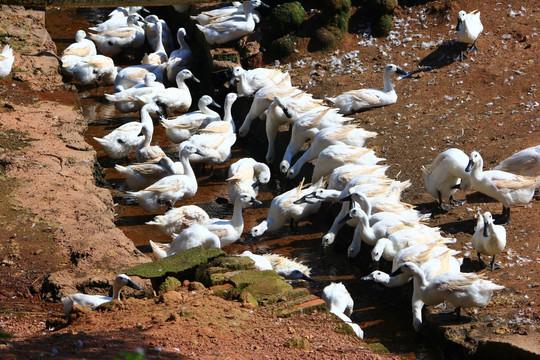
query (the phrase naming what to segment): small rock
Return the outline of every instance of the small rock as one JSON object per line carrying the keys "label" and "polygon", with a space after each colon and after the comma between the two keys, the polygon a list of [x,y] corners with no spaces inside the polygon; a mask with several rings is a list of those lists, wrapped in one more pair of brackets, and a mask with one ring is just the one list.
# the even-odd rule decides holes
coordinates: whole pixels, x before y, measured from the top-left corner
{"label": "small rock", "polygon": [[188,288],[188,290],[193,291],[200,291],[206,289],[206,287],[201,283],[196,281],[192,281],[194,282],[189,283]]}
{"label": "small rock", "polygon": [[182,294],[178,292],[174,291],[168,291],[160,296],[159,298],[159,302],[167,304],[170,303],[184,302],[184,298]]}

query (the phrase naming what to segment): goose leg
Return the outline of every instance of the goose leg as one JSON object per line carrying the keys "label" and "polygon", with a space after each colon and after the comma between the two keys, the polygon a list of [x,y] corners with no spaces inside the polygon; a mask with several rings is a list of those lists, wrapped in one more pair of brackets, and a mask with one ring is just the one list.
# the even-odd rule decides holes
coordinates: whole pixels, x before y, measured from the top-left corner
{"label": "goose leg", "polygon": [[461,307],[457,307],[454,311],[454,312],[456,315],[458,323],[461,323],[461,311],[460,313]]}
{"label": "goose leg", "polygon": [[495,269],[499,269],[502,267],[498,264],[495,264],[495,255],[493,255],[492,260],[490,264],[490,270],[493,271]]}
{"label": "goose leg", "polygon": [[476,40],[475,40],[470,48],[467,49],[467,53],[476,52],[478,52],[478,50],[475,44],[476,44]]}
{"label": "goose leg", "polygon": [[452,206],[448,204],[444,204],[442,199],[442,195],[440,191],[438,191],[438,197],[439,205],[440,209],[444,211],[444,212],[448,212],[450,210],[454,208]]}
{"label": "goose leg", "polygon": [[467,200],[463,199],[458,200],[454,199],[453,195],[452,194],[449,198],[449,201],[452,205],[457,206],[463,205],[466,201]]}
{"label": "goose leg", "polygon": [[507,207],[509,208],[503,206],[503,210],[501,215],[502,218],[500,224],[508,224],[510,221],[510,207]]}
{"label": "goose leg", "polygon": [[480,266],[482,269],[487,268],[488,268],[488,265],[481,259],[481,255],[478,251],[477,253],[478,259]]}

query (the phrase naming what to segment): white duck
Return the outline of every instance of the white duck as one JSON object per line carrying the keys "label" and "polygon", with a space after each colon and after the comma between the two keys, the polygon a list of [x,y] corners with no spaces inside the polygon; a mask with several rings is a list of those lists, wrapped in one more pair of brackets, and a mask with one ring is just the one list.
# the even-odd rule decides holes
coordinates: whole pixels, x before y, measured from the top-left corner
{"label": "white duck", "polygon": [[255,28],[254,9],[259,6],[269,7],[260,0],[251,0],[247,5],[245,17],[237,17],[231,18],[225,21],[203,25],[195,24],[204,35],[208,43],[212,45],[215,44],[223,44],[237,39],[252,32]]}
{"label": "white duck", "polygon": [[[164,44],[162,29],[168,25],[162,20],[157,22],[153,25],[155,28],[155,37],[156,38],[152,37],[152,41],[148,40],[151,46],[154,51],[151,53],[145,53],[141,64],[156,65],[166,64],[168,61],[168,52]],[[150,36],[148,31],[146,31],[147,38]],[[144,26],[148,29],[149,23]],[[167,26],[166,28],[169,32],[170,37],[170,31]],[[155,16],[154,14],[149,16]],[[171,47],[173,45],[168,45]]]}
{"label": "white duck", "polygon": [[332,283],[325,287],[321,296],[321,298],[325,301],[329,311],[337,316],[353,329],[358,337],[363,338],[363,332],[357,324],[353,323],[349,316],[353,313],[354,302],[350,294],[342,283]]}
{"label": "white duck", "polygon": [[495,263],[495,256],[503,251],[506,245],[506,229],[501,225],[495,225],[492,216],[490,212],[486,212],[482,215],[479,210],[477,216],[477,224],[472,239],[472,244],[477,253],[480,265],[484,268],[489,268],[481,259],[481,254],[492,256],[491,262],[489,266],[490,270],[493,270],[501,266]]}
{"label": "white duck", "polygon": [[136,111],[140,110],[144,103],[136,99],[144,95],[151,95],[166,88],[161,82],[156,81],[156,75],[151,72],[147,72],[144,78],[144,83],[112,94],[105,94],[105,98],[113,103],[118,110],[124,113]]}
{"label": "white duck", "polygon": [[94,42],[87,38],[84,30],[77,30],[75,37],[75,43],[70,44],[62,53],[61,58],[61,65],[63,73],[71,75],[68,68],[70,68],[84,58],[90,56],[97,55],[97,51]]}
{"label": "white duck", "polygon": [[114,65],[114,61],[109,57],[101,55],[93,55],[82,59],[67,70],[73,75],[74,80],[83,84],[90,84],[94,83],[97,84],[100,80],[107,84],[113,84],[118,73],[119,68]]}
{"label": "white duck", "polygon": [[[458,14],[458,20],[456,28],[458,39],[458,41],[467,45],[472,44],[470,48],[467,48],[467,52],[477,51],[476,42],[478,37],[483,30],[483,26],[480,19],[480,13],[475,10],[467,14],[463,9]],[[463,51],[460,56],[461,61],[463,58]]]}
{"label": "white duck", "polygon": [[167,88],[150,96],[146,95],[138,98],[138,99],[147,103],[154,102],[165,107],[170,111],[174,111],[187,112],[191,105],[192,101],[192,97],[189,89],[185,82],[186,79],[191,79],[197,82],[201,82],[187,69],[183,69],[177,74],[176,79],[177,86]]}
{"label": "white duck", "polygon": [[180,174],[184,173],[182,164],[179,162],[174,162],[168,157],[166,156],[159,159],[158,163],[150,163],[134,164],[126,166],[115,165],[115,169],[126,177],[126,184],[129,189],[137,191],[145,188],[153,184],[157,181],[167,176],[175,174]]}
{"label": "white duck", "polygon": [[382,90],[369,88],[356,90],[350,90],[336,97],[326,99],[339,108],[341,113],[347,115],[362,110],[394,104],[397,100],[397,95],[391,82],[391,76],[393,73],[397,73],[401,75],[406,75],[406,72],[394,64],[388,64],[383,71],[383,80],[384,86]]}
{"label": "white duck", "polygon": [[534,195],[535,188],[540,186],[540,178],[517,175],[507,172],[499,170],[493,170],[483,171],[483,160],[479,152],[473,151],[468,159],[470,159],[465,171],[471,172],[471,182],[474,188],[480,192],[493,198],[502,203],[503,207],[502,215],[506,222],[510,220],[510,206],[517,204],[526,204],[531,201]]}
{"label": "white duck", "polygon": [[443,199],[448,198],[451,204],[456,204],[457,202],[453,197],[454,193],[459,189],[467,191],[472,188],[469,174],[465,170],[468,164],[469,158],[463,151],[455,148],[451,148],[446,150],[438,155],[432,163],[426,166],[422,166],[421,170],[426,188],[428,192],[431,196],[439,201],[440,208],[446,211],[451,210],[451,205],[443,204]]}
{"label": "white duck", "polygon": [[[299,116],[322,105],[322,100],[318,99],[314,99],[309,95],[311,94],[301,93],[294,96],[282,98],[276,95],[273,102],[269,106],[267,111],[265,124],[268,143],[268,147],[266,157],[267,163],[273,163],[275,159],[275,141],[280,127],[285,124],[293,124],[296,119],[297,118],[291,114],[293,113]],[[289,107],[293,112],[289,111]]]}
{"label": "white duck", "polygon": [[203,11],[197,15],[191,16],[190,15],[190,19],[196,21],[201,25],[205,25],[210,23],[220,18],[229,16],[232,14],[240,14],[244,12],[243,6],[243,2],[232,2],[232,6],[225,6],[215,9],[207,11]]}
{"label": "white duck", "polygon": [[250,194],[242,193],[237,198],[234,204],[234,207],[232,219],[228,220],[216,218],[211,219],[202,224],[219,237],[221,243],[221,247],[227,246],[233,243],[239,239],[243,232],[244,226],[242,211],[245,204],[252,203],[260,205],[262,203],[254,198]]}
{"label": "white duck", "polygon": [[232,83],[237,82],[237,93],[243,96],[250,96],[262,88],[269,86],[273,86],[284,81],[291,87],[289,73],[284,73],[278,69],[261,68],[257,68],[249,70],[245,70],[240,65],[232,69],[233,78],[229,81]]}
{"label": "white duck", "polygon": [[508,158],[500,162],[493,170],[499,170],[525,176],[532,176],[536,177],[540,176],[540,144],[520,151],[514,154]]}
{"label": "white duck", "polygon": [[142,125],[143,125],[141,130],[144,137],[144,142],[136,149],[136,160],[141,163],[147,162],[156,163],[162,158],[167,156],[161,148],[157,145],[151,145],[154,128],[152,119],[150,113],[161,115],[159,107],[154,102],[143,106],[140,111],[141,121]]}
{"label": "white duck", "polygon": [[152,221],[146,222],[147,225],[156,225],[160,231],[169,236],[175,237],[184,229],[194,224],[201,224],[209,220],[208,214],[201,207],[194,205],[187,205],[171,209],[164,214],[156,216]]}
{"label": "white duck", "polygon": [[269,270],[274,270],[279,275],[291,280],[301,280],[314,281],[310,276],[311,269],[307,266],[301,263],[277,254],[268,254],[260,255],[254,254],[250,251],[245,251],[238,256],[243,256],[251,258],[255,263],[255,269],[260,271]]}
{"label": "white duck", "polygon": [[276,84],[271,84],[260,89],[255,93],[254,98],[249,111],[244,120],[239,130],[239,136],[244,138],[248,134],[252,121],[258,117],[262,116],[274,100],[275,96],[286,97],[293,96],[306,92],[304,92],[296,87],[291,87],[290,75],[287,73],[283,80]]}
{"label": "white duck", "polygon": [[156,243],[151,240],[149,242],[153,252],[154,257],[156,260],[164,258],[189,249],[201,246],[205,249],[221,248],[221,243],[219,237],[203,225],[199,224],[194,224],[182,230],[180,234],[176,236],[170,244],[164,243]]}
{"label": "white duck", "polygon": [[117,75],[114,81],[114,91],[119,92],[133,87],[140,84],[144,84],[147,73],[153,73],[156,77],[156,82],[163,83],[163,77],[166,65],[140,65],[135,65],[126,67],[120,70]]}
{"label": "white duck", "polygon": [[5,45],[1,53],[0,54],[0,78],[6,77],[11,72],[13,63],[14,63],[14,58],[13,51],[10,45]]}
{"label": "white duck", "polygon": [[228,191],[229,201],[233,203],[238,195],[243,192],[249,193],[256,197],[258,193],[258,185],[269,183],[271,175],[269,167],[266,164],[259,162],[252,158],[242,158],[231,165],[229,169],[227,181],[228,183]]}
{"label": "white duck", "polygon": [[427,305],[437,305],[445,301],[453,305],[459,321],[460,321],[460,311],[461,307],[482,307],[488,305],[494,291],[505,289],[501,286],[495,284],[490,281],[482,279],[479,275],[472,273],[457,273],[447,272],[439,275],[428,281],[422,270],[415,264],[411,262],[407,262],[400,267],[400,271],[413,275],[418,283],[420,299]]}
{"label": "white duck", "polygon": [[141,122],[137,121],[133,121],[122,125],[111,132],[102,138],[93,137],[93,139],[99,143],[106,154],[112,159],[116,159],[127,158],[131,153],[133,151],[143,143],[144,137],[139,135],[143,126]]}
{"label": "white duck", "polygon": [[296,204],[295,201],[321,187],[325,184],[322,178],[319,181],[302,190],[303,182],[296,188],[294,188],[274,198],[271,203],[267,218],[258,225],[252,228],[250,234],[254,237],[260,236],[267,231],[275,231],[281,228],[287,220],[291,219],[291,229],[296,233],[298,226],[298,221],[316,212],[320,209],[321,203],[317,203],[313,204],[307,203]]}
{"label": "white duck", "polygon": [[193,57],[192,51],[190,47],[187,43],[185,39],[186,35],[186,30],[182,27],[177,30],[177,40],[180,48],[174,50],[170,53],[166,68],[167,74],[167,78],[170,82],[174,82],[179,71],[189,66],[192,61]]}
{"label": "white duck", "polygon": [[138,200],[142,208],[147,212],[152,213],[169,209],[174,205],[174,203],[182,198],[194,197],[198,187],[197,180],[188,159],[192,153],[201,152],[191,143],[185,142],[179,145],[180,160],[184,169],[184,174],[176,174],[165,177],[161,179],[152,185],[142,190],[135,192],[128,192],[128,194],[135,196]]}
{"label": "white duck", "polygon": [[[187,113],[171,119],[161,118],[160,123],[164,126],[168,139],[175,143],[179,143],[188,139],[204,124],[213,121],[220,120],[220,115],[216,112],[208,107],[210,105],[217,107],[221,107],[208,95],[203,95],[198,102],[198,106],[199,110]],[[190,70],[182,70],[179,74],[179,76],[182,72]]]}
{"label": "white duck", "polygon": [[374,165],[381,161],[385,160],[384,158],[380,158],[376,156],[374,151],[366,148],[346,145],[331,145],[322,151],[317,158],[313,172],[312,181],[317,181],[322,177],[330,174],[335,168],[348,163],[370,165]]}
{"label": "white duck", "polygon": [[288,162],[285,159],[280,166],[281,170],[285,170],[288,178],[294,178],[300,171],[303,165],[308,162],[317,158],[323,150],[332,145],[336,145],[340,144],[361,147],[364,145],[366,139],[375,137],[378,133],[358,128],[353,125],[344,125],[346,126],[334,127],[330,127],[322,129],[316,134],[311,145],[294,164],[294,165],[286,170]]}
{"label": "white duck", "polygon": [[113,283],[113,295],[112,297],[97,295],[89,295],[81,293],[71,294],[66,297],[62,298],[64,315],[68,315],[71,311],[73,306],[76,305],[89,307],[93,310],[100,305],[113,300],[120,300],[120,291],[125,285],[140,291],[141,287],[135,283],[125,274],[120,274],[115,279]]}
{"label": "white duck", "polygon": [[138,48],[144,45],[145,39],[145,31],[139,24],[139,19],[143,19],[137,14],[129,14],[126,25],[115,29],[108,30],[98,33],[94,33],[90,34],[90,38],[96,43],[97,48],[101,54],[108,56],[114,56],[119,54],[123,50],[129,48]]}
{"label": "white duck", "polygon": [[155,52],[164,52],[165,55],[170,53],[173,48],[173,40],[171,31],[169,27],[166,22],[155,15],[151,14],[146,17],[144,26],[145,34],[147,40],[151,48]]}

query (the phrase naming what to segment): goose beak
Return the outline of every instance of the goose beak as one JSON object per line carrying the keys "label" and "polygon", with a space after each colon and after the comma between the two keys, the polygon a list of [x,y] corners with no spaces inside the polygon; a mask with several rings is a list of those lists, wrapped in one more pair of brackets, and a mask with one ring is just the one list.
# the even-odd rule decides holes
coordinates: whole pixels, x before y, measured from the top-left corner
{"label": "goose beak", "polygon": [[347,214],[340,220],[339,220],[338,224],[342,225],[343,224],[347,222],[349,220],[353,218],[349,215],[351,214]]}
{"label": "goose beak", "polygon": [[236,83],[237,79],[236,75],[235,77],[234,75],[229,81],[229,85],[234,85]]}
{"label": "goose beak", "polygon": [[460,31],[462,27],[463,22],[461,21],[463,20],[459,19],[458,20],[456,27],[456,31]]}
{"label": "goose beak", "polygon": [[252,197],[250,201],[252,203],[256,205],[262,205],[262,202]]}
{"label": "goose beak", "polygon": [[293,203],[299,205],[297,204],[302,204],[308,202],[307,199],[316,198],[315,193],[315,191],[309,194],[305,195],[299,199],[294,201]]}
{"label": "goose beak", "polygon": [[472,170],[474,163],[472,159],[470,160],[469,161],[469,162],[466,168],[465,169],[466,172],[470,172]]}
{"label": "goose beak", "polygon": [[198,83],[200,83],[200,80],[193,75],[192,75],[191,79]]}
{"label": "goose beak", "polygon": [[217,103],[215,101],[211,101],[213,102],[209,105],[212,105],[218,108],[221,108],[221,106]]}
{"label": "goose beak", "polygon": [[163,118],[163,113],[159,110],[157,110],[156,113],[159,117],[159,118]]}
{"label": "goose beak", "polygon": [[396,73],[404,76],[408,74],[407,72],[406,72],[402,69],[398,67],[396,70]]}
{"label": "goose beak", "polygon": [[366,276],[365,276],[360,279],[360,280],[365,281],[371,281],[373,280],[373,276],[371,274]]}
{"label": "goose beak", "polygon": [[340,202],[351,201],[352,197],[352,196],[350,193],[349,195],[339,199]]}
{"label": "goose beak", "polygon": [[287,118],[291,119],[292,117],[292,115],[290,111],[286,108],[282,108],[283,111]]}
{"label": "goose beak", "polygon": [[488,238],[490,235],[490,231],[489,226],[487,222],[484,222],[483,237],[484,237]]}
{"label": "goose beak", "polygon": [[303,279],[310,282],[314,282],[316,281],[312,278],[304,274]]}
{"label": "goose beak", "polygon": [[137,284],[131,280],[128,280],[127,284],[125,285],[130,287],[137,290],[141,290],[141,287]]}
{"label": "goose beak", "polygon": [[195,152],[195,154],[197,154],[203,157],[207,155],[207,154],[203,152],[199,149],[198,148]]}
{"label": "goose beak", "polygon": [[270,6],[261,1],[260,4],[260,6],[267,8],[270,8]]}
{"label": "goose beak", "polygon": [[255,188],[261,185],[262,183],[258,180],[257,180],[251,185],[253,189],[254,188]]}

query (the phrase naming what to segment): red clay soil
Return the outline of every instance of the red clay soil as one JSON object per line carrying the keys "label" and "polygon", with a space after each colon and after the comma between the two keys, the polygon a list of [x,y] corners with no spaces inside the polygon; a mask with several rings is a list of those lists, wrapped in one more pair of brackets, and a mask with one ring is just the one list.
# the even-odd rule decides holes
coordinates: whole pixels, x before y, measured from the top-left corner
{"label": "red clay soil", "polygon": [[[114,273],[133,264],[148,261],[112,223],[112,200],[108,190],[94,186],[92,174],[95,152],[83,141],[85,122],[77,108],[77,96],[61,83],[52,42],[43,29],[43,12],[3,8],[0,14],[0,36],[5,30],[19,42],[13,74],[0,82],[0,134],[12,129],[25,133],[12,133],[8,142],[29,145],[15,151],[3,143],[0,153],[1,203],[0,261],[1,330],[14,336],[0,344],[1,358],[38,358],[41,354],[63,358],[108,358],[122,351],[142,347],[150,358],[244,359],[265,358],[277,359],[376,358],[384,355],[369,354],[360,340],[336,332],[337,323],[329,321],[329,314],[319,313],[279,319],[264,309],[251,310],[208,294],[204,289],[193,292],[183,288],[160,304],[155,298],[126,300],[124,309],[102,313],[83,314],[64,329],[53,331],[45,326],[46,319],[60,317],[60,304],[50,302],[59,291],[82,290],[89,287],[107,287]],[[389,175],[400,180],[411,179],[413,185],[404,195],[403,200],[427,209],[435,201],[425,192],[419,169],[447,148],[458,147],[467,153],[480,150],[487,169],[517,151],[539,143],[538,91],[539,56],[537,36],[540,15],[532,2],[521,0],[509,5],[492,0],[479,4],[472,1],[436,1],[403,7],[398,13],[397,39],[377,39],[374,46],[364,46],[365,41],[353,26],[359,14],[353,14],[351,29],[340,44],[338,52],[309,54],[300,46],[289,67],[293,83],[320,98],[360,87],[380,87],[382,67],[392,62],[413,71],[421,60],[434,53],[442,42],[454,39],[457,11],[480,9],[485,30],[477,42],[479,53],[409,79],[394,82],[399,98],[396,105],[354,115],[357,123],[380,134],[367,144],[391,164]],[[509,343],[538,358],[540,351],[538,274],[540,269],[540,204],[537,198],[528,206],[512,207],[512,220],[507,226],[507,248],[498,258],[503,269],[482,272],[487,278],[504,287],[485,308],[466,311],[470,321],[460,325],[431,308],[428,322],[445,334],[446,338],[470,349],[500,349],[494,342]],[[457,194],[468,202],[444,214],[437,214],[430,223],[458,239],[453,248],[461,251],[469,270],[477,270],[476,256],[470,245],[477,208],[499,214],[502,206],[479,193]],[[353,50],[359,50],[357,57],[340,59],[349,72],[339,70],[329,59],[338,58]],[[307,339],[306,349],[284,346],[292,338]]]}

